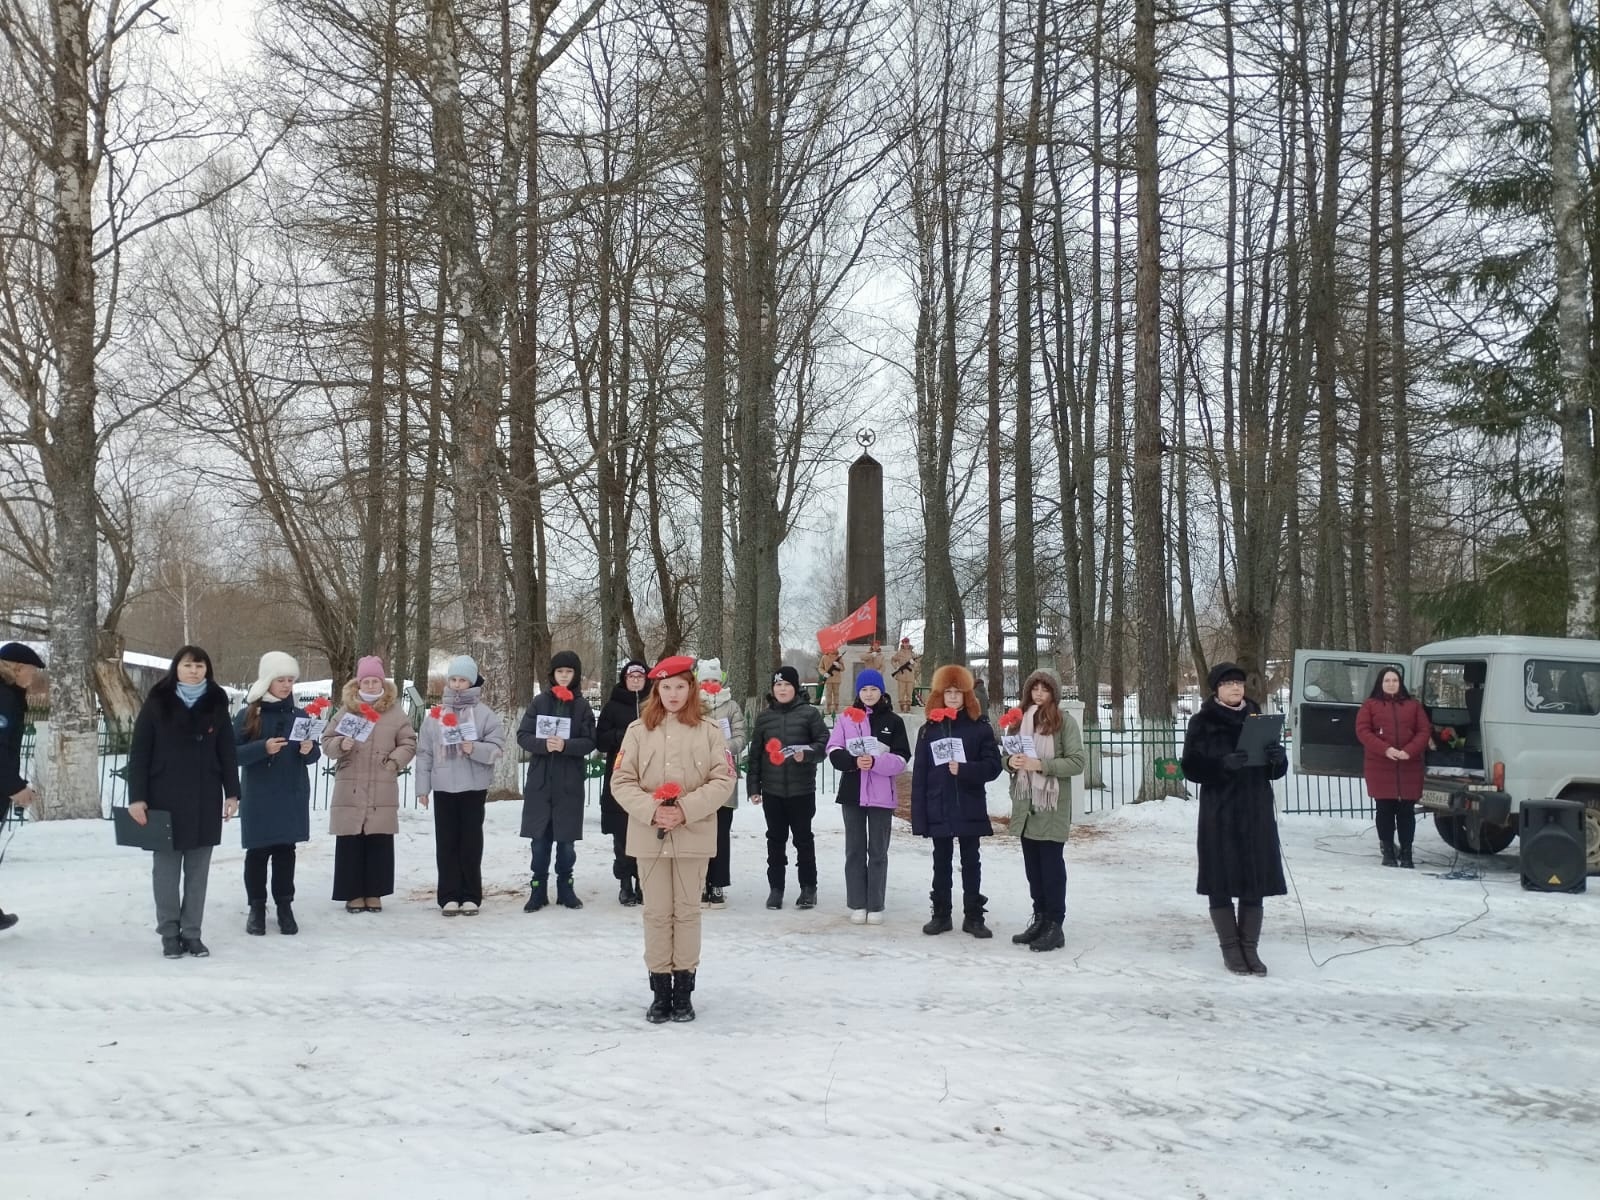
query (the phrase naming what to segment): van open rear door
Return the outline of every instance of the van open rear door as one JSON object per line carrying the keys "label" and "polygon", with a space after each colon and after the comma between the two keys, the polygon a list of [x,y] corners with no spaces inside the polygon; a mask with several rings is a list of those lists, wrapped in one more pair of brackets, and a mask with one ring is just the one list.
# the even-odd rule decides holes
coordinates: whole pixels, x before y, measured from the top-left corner
{"label": "van open rear door", "polygon": [[1409,656],[1356,651],[1296,650],[1294,658],[1291,700],[1293,757],[1297,774],[1360,777],[1363,769],[1363,750],[1356,736],[1355,721],[1361,704],[1368,696],[1381,670],[1394,666],[1409,680],[1412,671]]}

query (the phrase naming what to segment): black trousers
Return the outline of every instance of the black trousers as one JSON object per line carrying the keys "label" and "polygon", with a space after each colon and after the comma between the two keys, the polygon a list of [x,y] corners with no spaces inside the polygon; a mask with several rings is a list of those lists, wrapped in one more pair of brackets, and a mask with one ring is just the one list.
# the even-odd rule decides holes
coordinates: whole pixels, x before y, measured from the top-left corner
{"label": "black trousers", "polygon": [[295,895],[296,848],[292,843],[250,849],[246,851],[243,872],[248,904],[265,905],[268,894],[268,868],[271,867],[271,895],[275,904],[291,903]]}
{"label": "black trousers", "polygon": [[383,897],[394,893],[394,835],[361,834],[336,837],[332,899],[338,902],[367,897]]}
{"label": "black trousers", "polygon": [[781,889],[785,886],[787,862],[787,844],[792,836],[796,854],[798,880],[801,888],[816,888],[818,879],[815,855],[815,842],[812,825],[816,807],[815,793],[796,797],[764,796],[762,805],[767,827],[768,861],[768,882],[770,888]]}
{"label": "black trousers", "polygon": [[723,888],[730,886],[730,862],[731,828],[734,812],[732,808],[724,807],[717,812],[717,850],[715,856],[708,863],[707,886]]}
{"label": "black trousers", "polygon": [[626,850],[627,834],[627,827],[625,823],[613,831],[612,835],[614,860],[613,865],[613,875],[619,882],[629,880],[637,883],[639,878],[636,859],[628,855]]}
{"label": "black trousers", "polygon": [[1415,815],[1414,800],[1376,799],[1374,803],[1376,808],[1376,824],[1381,843],[1388,845],[1393,844],[1397,830],[1401,849],[1411,849],[1415,832]]}
{"label": "black trousers", "polygon": [[1065,843],[1032,839],[1025,837],[1020,838],[1024,863],[1034,910],[1047,919],[1058,922],[1064,921],[1065,913],[1067,874],[1064,857]]}
{"label": "black trousers", "polygon": [[933,880],[934,903],[948,906],[953,884],[953,871],[955,843],[959,840],[963,895],[975,896],[981,893],[980,837],[976,835],[965,835],[958,837],[934,837]]}
{"label": "black trousers", "polygon": [[436,838],[437,902],[441,908],[449,903],[482,902],[481,864],[484,846],[483,830],[486,789],[464,792],[435,791],[432,803]]}

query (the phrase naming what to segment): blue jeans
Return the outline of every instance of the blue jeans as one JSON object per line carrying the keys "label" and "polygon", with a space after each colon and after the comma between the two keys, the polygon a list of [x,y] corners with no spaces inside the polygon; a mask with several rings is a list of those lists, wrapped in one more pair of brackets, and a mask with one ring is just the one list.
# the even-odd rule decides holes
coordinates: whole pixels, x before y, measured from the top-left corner
{"label": "blue jeans", "polygon": [[548,825],[545,832],[531,840],[531,870],[533,879],[542,883],[548,879],[552,848],[555,852],[555,867],[558,878],[569,878],[573,872],[576,860],[575,842],[570,840],[555,842]]}

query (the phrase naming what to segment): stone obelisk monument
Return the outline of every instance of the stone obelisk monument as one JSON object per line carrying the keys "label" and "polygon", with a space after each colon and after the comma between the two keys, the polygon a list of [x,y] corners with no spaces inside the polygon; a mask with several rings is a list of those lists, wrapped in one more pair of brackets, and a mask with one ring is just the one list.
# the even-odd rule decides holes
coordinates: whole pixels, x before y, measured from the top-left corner
{"label": "stone obelisk monument", "polygon": [[869,452],[877,437],[871,429],[861,429],[855,438],[863,450],[848,471],[846,519],[846,595],[848,610],[852,611],[873,597],[878,599],[877,627],[869,634],[862,634],[843,649],[845,669],[842,693],[853,697],[855,675],[872,641],[883,642],[885,630],[885,578],[883,467]]}

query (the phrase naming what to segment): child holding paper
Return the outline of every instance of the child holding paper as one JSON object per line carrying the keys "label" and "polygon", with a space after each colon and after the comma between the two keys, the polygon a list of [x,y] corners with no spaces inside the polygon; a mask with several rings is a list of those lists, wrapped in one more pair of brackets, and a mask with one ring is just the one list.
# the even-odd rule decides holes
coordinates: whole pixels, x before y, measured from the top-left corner
{"label": "child holding paper", "polygon": [[828,743],[829,760],[840,773],[837,801],[842,807],[846,833],[845,867],[847,906],[852,924],[882,924],[885,903],[888,844],[896,801],[894,779],[905,770],[911,753],[903,720],[893,711],[880,670],[869,668],[858,673],[855,703],[835,721]]}
{"label": "child holding paper", "polygon": [[261,656],[256,679],[247,693],[247,707],[235,718],[236,756],[240,774],[240,830],[245,856],[243,874],[248,907],[246,934],[264,936],[269,867],[279,933],[295,935],[299,927],[292,911],[297,843],[310,841],[310,779],[307,768],[320,758],[318,735],[312,730],[313,715],[294,704],[293,687],[299,673],[298,663],[289,654],[273,651]]}
{"label": "child holding paper", "polygon": [[1039,952],[1061,949],[1065,944],[1063,927],[1066,895],[1065,845],[1071,828],[1071,801],[1062,783],[1085,770],[1086,759],[1078,723],[1060,708],[1059,685],[1053,675],[1040,669],[1029,677],[1023,689],[1027,710],[1012,709],[1002,720],[1002,746],[1007,770],[1011,773],[1012,831],[1019,834],[1034,913],[1028,927],[1011,940]]}
{"label": "child holding paper", "polygon": [[517,743],[531,755],[524,787],[521,836],[531,839],[531,885],[524,912],[536,912],[547,904],[551,852],[554,847],[559,904],[572,910],[583,907],[574,887],[575,842],[581,839],[586,774],[584,760],[596,747],[595,714],[581,694],[581,661],[575,652],[563,649],[552,657],[547,685],[531,702],[517,730]]}
{"label": "child holding paper", "polygon": [[417,736],[394,683],[386,678],[382,660],[374,655],[359,659],[356,679],[343,687],[342,706],[323,735],[323,753],[336,763],[336,782],[330,806],[330,830],[336,837],[332,899],[345,901],[347,913],[381,912],[383,897],[394,892],[394,837],[398,833],[399,777],[415,756]]}
{"label": "child holding paper", "polygon": [[933,936],[951,930],[954,849],[960,843],[964,909],[963,931],[981,939],[993,937],[984,920],[986,897],[981,894],[980,838],[994,833],[987,808],[986,784],[998,777],[1003,767],[994,733],[974,693],[973,675],[965,668],[951,664],[936,669],[928,695],[927,720],[920,730],[914,753],[912,789],[912,826],[915,834],[934,839],[934,869],[930,898],[933,915],[922,931]]}
{"label": "child holding paper", "polygon": [[765,906],[770,909],[782,909],[787,865],[787,843],[793,835],[800,889],[796,908],[813,908],[816,901],[817,873],[812,822],[815,814],[816,766],[826,749],[829,732],[819,711],[800,694],[798,670],[785,664],[773,674],[768,706],[754,720],[746,777],[747,796],[754,805],[762,806],[767,826],[769,895]]}
{"label": "child holding paper", "polygon": [[437,878],[436,903],[445,916],[477,914],[483,901],[481,873],[484,813],[487,793],[506,740],[504,722],[490,706],[482,702],[483,681],[474,658],[459,654],[449,661],[441,704],[431,709],[418,734],[415,789],[420,807],[429,809],[431,793],[435,829]]}

